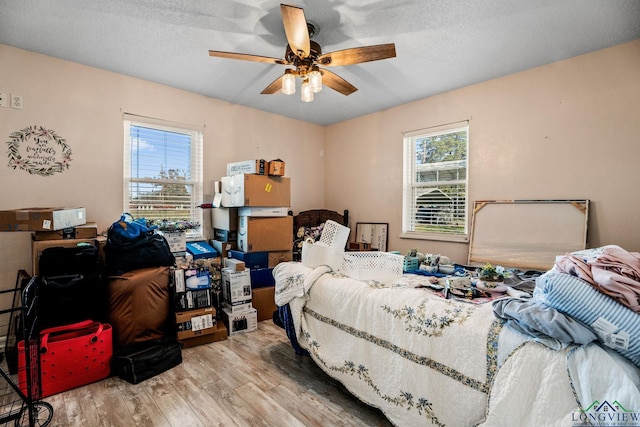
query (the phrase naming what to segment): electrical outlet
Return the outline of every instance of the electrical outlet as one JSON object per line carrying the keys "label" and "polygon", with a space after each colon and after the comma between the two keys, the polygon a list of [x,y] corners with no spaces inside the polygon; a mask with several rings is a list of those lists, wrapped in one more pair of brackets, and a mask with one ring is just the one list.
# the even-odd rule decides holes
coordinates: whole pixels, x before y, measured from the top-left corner
{"label": "electrical outlet", "polygon": [[8,103],[7,94],[5,93],[0,92],[0,107],[8,107]]}
{"label": "electrical outlet", "polygon": [[23,97],[21,96],[12,94],[11,97],[11,108],[18,109],[22,109],[23,107]]}

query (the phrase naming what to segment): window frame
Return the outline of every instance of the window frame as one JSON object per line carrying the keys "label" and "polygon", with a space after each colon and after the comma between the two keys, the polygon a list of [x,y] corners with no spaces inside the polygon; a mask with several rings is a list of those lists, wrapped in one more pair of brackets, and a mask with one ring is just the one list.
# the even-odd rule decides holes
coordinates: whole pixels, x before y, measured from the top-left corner
{"label": "window frame", "polygon": [[[402,232],[400,238],[457,242],[468,242],[470,234],[469,195],[469,146],[470,136],[469,121],[462,121],[413,131],[403,133],[403,193],[402,216]],[[416,152],[416,140],[461,131],[466,131],[466,159],[455,161],[459,162],[464,161],[466,174],[463,180],[449,181],[433,181],[434,185],[416,182],[416,173],[417,165],[415,160]],[[416,188],[437,188],[443,185],[450,184],[457,181],[459,185],[464,185],[464,194],[465,198],[464,209],[464,232],[441,233],[430,231],[420,231],[415,229],[416,220],[413,218],[418,210],[414,194]],[[434,165],[442,164],[448,162],[439,162]]]}
{"label": "window frame", "polygon": [[[162,183],[175,183],[181,185],[187,185],[192,187],[192,192],[189,204],[190,220],[200,224],[200,228],[186,230],[186,241],[202,240],[204,236],[203,211],[199,206],[203,199],[203,129],[196,126],[129,114],[123,114],[124,133],[123,180],[123,212],[130,212],[130,183],[135,182],[155,184]],[[132,177],[131,164],[132,147],[131,130],[134,126],[147,128],[164,132],[185,134],[190,136],[190,155],[189,170],[190,180],[172,180],[153,178],[148,179]]]}

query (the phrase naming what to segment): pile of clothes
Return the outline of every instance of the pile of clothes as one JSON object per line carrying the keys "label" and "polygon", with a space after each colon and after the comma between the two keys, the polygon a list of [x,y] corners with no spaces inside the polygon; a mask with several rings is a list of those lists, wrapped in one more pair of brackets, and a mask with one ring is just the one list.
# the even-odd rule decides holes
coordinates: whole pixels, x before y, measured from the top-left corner
{"label": "pile of clothes", "polygon": [[615,244],[558,256],[552,269],[538,277],[532,298],[507,298],[494,301],[493,306],[495,315],[522,332],[538,338],[550,337],[564,344],[586,344],[593,341],[597,341],[619,353],[640,367],[640,253],[627,251]]}

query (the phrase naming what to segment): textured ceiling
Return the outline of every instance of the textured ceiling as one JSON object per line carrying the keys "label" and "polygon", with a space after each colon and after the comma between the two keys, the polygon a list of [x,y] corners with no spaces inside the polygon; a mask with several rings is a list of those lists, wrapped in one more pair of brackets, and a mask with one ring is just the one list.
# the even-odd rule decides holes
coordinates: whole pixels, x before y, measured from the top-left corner
{"label": "textured ceiling", "polygon": [[306,19],[320,28],[314,38],[326,53],[347,48],[394,42],[396,46],[397,58],[330,69],[358,88],[355,93],[345,96],[326,88],[310,103],[302,103],[298,95],[260,95],[261,90],[283,73],[284,66],[209,57],[209,49],[283,58],[286,44],[279,3],[271,0],[0,0],[0,43],[155,82],[235,103],[322,125],[331,124],[451,90],[640,38],[640,0],[306,0],[286,3],[304,8]]}

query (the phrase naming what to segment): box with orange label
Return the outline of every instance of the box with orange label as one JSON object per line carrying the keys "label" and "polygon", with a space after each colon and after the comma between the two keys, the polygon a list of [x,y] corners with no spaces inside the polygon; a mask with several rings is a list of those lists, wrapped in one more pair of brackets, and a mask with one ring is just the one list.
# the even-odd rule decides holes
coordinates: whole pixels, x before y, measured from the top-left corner
{"label": "box with orange label", "polygon": [[222,206],[227,207],[258,206],[269,207],[287,207],[291,205],[290,200],[290,178],[261,175],[247,174],[240,174],[238,175],[228,176],[222,177],[221,181],[222,185],[222,198],[221,202]]}

